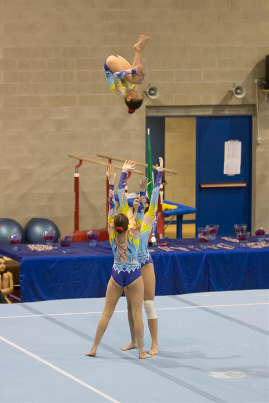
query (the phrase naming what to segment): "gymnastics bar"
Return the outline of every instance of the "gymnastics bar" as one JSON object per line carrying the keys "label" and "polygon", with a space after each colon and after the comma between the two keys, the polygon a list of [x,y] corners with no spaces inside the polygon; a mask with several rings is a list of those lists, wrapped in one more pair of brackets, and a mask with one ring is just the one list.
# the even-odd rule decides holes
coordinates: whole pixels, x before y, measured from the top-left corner
{"label": "gymnastics bar", "polygon": [[[96,160],[86,158],[82,157],[76,156],[69,154],[68,157],[71,158],[77,159],[81,161],[85,161],[91,163],[104,166],[107,167],[110,165],[116,169],[122,170],[122,166],[117,165],[113,164],[106,163]],[[132,171],[132,173],[136,173],[142,175],[144,175],[144,172],[139,170],[136,170],[136,169]],[[125,162],[125,160],[121,160],[124,162]]]}
{"label": "gymnastics bar", "polygon": [[[97,154],[98,157],[121,162],[125,162],[126,160],[120,158],[109,156],[104,155],[100,154]],[[162,171],[165,172],[173,174],[177,174],[178,172],[174,170],[166,168],[163,168]],[[135,161],[132,161],[136,164],[135,165],[147,168],[148,166],[148,164],[143,163]],[[152,166],[154,167],[152,168],[156,170],[159,167],[155,166]],[[132,172],[134,172],[133,170]]]}

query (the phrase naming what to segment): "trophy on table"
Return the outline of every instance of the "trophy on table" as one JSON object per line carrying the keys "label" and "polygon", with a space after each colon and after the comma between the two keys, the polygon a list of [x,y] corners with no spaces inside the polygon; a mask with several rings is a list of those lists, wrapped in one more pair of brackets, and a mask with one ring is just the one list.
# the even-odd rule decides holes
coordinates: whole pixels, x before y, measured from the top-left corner
{"label": "trophy on table", "polygon": [[150,245],[148,246],[154,247],[158,246],[156,236],[156,230],[158,217],[156,216],[152,229],[152,235],[151,239],[148,244]]}

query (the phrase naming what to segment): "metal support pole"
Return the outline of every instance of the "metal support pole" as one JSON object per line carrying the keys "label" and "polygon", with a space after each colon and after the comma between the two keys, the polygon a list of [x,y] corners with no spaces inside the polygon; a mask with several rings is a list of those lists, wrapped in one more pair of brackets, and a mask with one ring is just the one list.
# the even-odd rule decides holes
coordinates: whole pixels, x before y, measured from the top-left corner
{"label": "metal support pole", "polygon": [[81,159],[79,164],[75,166],[74,181],[74,190],[75,196],[74,215],[74,231],[78,231],[79,229],[79,168],[82,164],[82,160]]}

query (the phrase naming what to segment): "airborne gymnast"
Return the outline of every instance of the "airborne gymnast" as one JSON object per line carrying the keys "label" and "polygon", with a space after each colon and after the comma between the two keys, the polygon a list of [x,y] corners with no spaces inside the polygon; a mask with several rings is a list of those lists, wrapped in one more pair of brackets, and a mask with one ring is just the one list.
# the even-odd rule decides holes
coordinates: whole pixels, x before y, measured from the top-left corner
{"label": "airborne gymnast", "polygon": [[146,73],[141,64],[141,53],[147,43],[151,38],[141,34],[137,43],[133,46],[135,50],[135,56],[132,65],[124,58],[118,55],[111,55],[106,58],[104,65],[104,70],[108,86],[113,93],[123,98],[128,108],[128,113],[133,113],[143,104],[143,98],[137,91],[137,85],[141,84],[145,77]]}

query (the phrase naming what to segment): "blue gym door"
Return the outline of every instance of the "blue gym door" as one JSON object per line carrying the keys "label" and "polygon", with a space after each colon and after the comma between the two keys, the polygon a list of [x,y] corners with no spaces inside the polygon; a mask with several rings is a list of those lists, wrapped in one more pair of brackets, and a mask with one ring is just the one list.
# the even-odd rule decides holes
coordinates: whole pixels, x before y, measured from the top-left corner
{"label": "blue gym door", "polygon": [[[210,224],[219,224],[219,230],[218,235],[234,235],[234,224],[239,223],[247,224],[247,229],[251,232],[251,199],[252,151],[252,120],[251,116],[229,116],[225,117],[197,117],[196,144],[196,228]],[[241,150],[241,159],[238,153],[238,145]],[[226,163],[226,173],[224,173],[224,159]]]}

